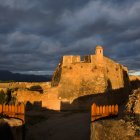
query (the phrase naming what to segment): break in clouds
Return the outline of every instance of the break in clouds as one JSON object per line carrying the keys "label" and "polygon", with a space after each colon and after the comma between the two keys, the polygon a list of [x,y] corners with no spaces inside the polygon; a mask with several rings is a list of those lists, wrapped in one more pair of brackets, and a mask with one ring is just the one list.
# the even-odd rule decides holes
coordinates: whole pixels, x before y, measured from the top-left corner
{"label": "break in clouds", "polygon": [[83,55],[90,54],[94,53],[95,46],[98,44],[103,45],[105,50],[105,55],[111,58],[128,67],[130,71],[136,72],[140,70],[140,37],[140,20],[139,16],[140,10],[140,0],[107,0],[109,1],[101,0],[39,0],[0,0],[0,69],[13,71],[14,72],[28,73],[41,74],[51,74],[54,69],[62,56],[70,54],[79,55]]}

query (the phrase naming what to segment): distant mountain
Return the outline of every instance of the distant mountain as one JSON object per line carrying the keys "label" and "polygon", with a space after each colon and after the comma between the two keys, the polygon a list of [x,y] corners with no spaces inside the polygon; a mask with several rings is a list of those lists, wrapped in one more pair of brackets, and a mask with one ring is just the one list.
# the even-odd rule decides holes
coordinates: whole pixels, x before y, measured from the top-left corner
{"label": "distant mountain", "polygon": [[6,70],[0,70],[0,81],[11,81],[12,80],[16,82],[44,82],[51,81],[52,76],[50,75],[30,75],[26,74],[14,73],[11,72]]}

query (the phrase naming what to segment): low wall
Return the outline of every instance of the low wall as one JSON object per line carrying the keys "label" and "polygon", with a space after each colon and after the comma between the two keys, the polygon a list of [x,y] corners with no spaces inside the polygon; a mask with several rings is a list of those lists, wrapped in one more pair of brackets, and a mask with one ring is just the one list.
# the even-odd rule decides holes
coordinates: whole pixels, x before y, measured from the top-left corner
{"label": "low wall", "polygon": [[8,89],[17,88],[21,89],[30,88],[31,86],[35,86],[40,85],[42,88],[44,92],[48,92],[46,91],[51,88],[51,82],[12,82],[8,83],[0,83],[0,89],[6,89],[10,88]]}

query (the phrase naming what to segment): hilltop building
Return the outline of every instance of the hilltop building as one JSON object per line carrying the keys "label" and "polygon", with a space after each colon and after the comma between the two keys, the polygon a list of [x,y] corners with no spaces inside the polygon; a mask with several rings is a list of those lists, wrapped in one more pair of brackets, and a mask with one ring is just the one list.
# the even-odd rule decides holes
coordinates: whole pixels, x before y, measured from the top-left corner
{"label": "hilltop building", "polygon": [[[104,51],[102,46],[96,46],[94,55],[88,55],[84,57],[69,55],[71,56],[63,56],[54,73],[52,79],[51,83],[27,83],[25,82],[5,84],[1,84],[0,88],[19,88],[13,94],[16,98],[17,103],[20,102],[29,102],[33,104],[39,102],[44,107],[51,109],[57,110],[86,109],[90,109],[92,102],[98,103],[111,104],[120,104],[127,98],[128,94],[126,90],[129,86],[129,81],[128,72],[127,68],[120,64],[104,56]],[[39,85],[41,86],[44,92],[41,94],[36,91],[30,91],[27,89],[34,85]]]}
{"label": "hilltop building", "polygon": [[104,51],[102,46],[96,46],[95,53],[95,55],[88,55],[84,57],[84,61],[83,59],[82,61],[80,56],[72,56],[74,55],[67,56],[63,56],[61,61],[57,67],[54,73],[52,80],[52,87],[58,87],[58,96],[60,96],[60,98],[70,98],[77,97],[85,95],[103,93],[108,91],[127,87],[129,84],[129,80],[127,67],[125,67],[122,65],[108,58],[103,55]]}

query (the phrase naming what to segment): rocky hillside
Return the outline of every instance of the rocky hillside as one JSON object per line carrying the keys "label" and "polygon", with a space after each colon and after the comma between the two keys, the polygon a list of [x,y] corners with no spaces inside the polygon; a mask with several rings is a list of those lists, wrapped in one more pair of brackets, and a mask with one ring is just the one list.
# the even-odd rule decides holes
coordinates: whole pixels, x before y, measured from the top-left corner
{"label": "rocky hillside", "polygon": [[125,120],[121,119],[120,120],[114,119],[107,119],[98,121],[92,123],[91,128],[91,140],[131,140],[129,139],[133,140],[135,134],[135,130],[134,130],[132,125],[130,123],[126,123]]}
{"label": "rocky hillside", "polygon": [[[119,117],[114,118],[110,118],[96,121],[91,123],[91,140],[103,140],[101,139],[110,140],[140,140],[140,88],[131,92],[133,93],[130,96],[129,94],[129,98],[125,106],[122,107],[124,109],[122,115],[122,111],[118,116]],[[121,106],[120,109],[121,110]]]}
{"label": "rocky hillside", "polygon": [[132,91],[134,92],[130,95],[129,96],[129,101],[127,103],[126,108],[126,112],[131,114],[140,115],[140,87],[139,89]]}

